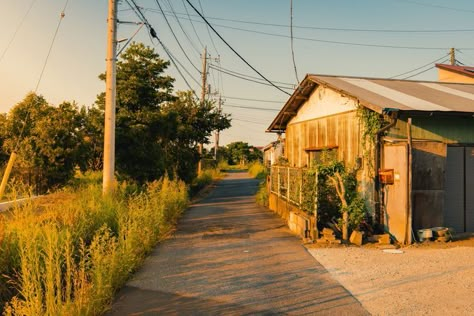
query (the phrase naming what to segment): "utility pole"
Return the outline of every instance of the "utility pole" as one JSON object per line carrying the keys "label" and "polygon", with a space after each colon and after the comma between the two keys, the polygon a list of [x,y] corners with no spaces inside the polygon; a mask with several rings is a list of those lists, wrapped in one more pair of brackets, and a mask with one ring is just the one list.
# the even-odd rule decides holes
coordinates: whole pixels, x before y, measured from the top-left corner
{"label": "utility pole", "polygon": [[113,191],[115,182],[114,174],[115,168],[115,118],[116,96],[116,60],[117,38],[117,14],[118,0],[109,0],[108,11],[108,30],[106,66],[106,87],[105,110],[104,144],[103,169],[103,194],[108,194]]}
{"label": "utility pole", "polygon": [[[216,130],[215,135],[215,142],[214,155],[214,159],[217,163],[217,154],[219,146],[219,130]],[[218,113],[220,116],[221,111],[222,99],[220,94],[219,93],[218,108]]]}
{"label": "utility pole", "polygon": [[455,65],[456,64],[455,53],[455,48],[451,48],[450,51],[450,61],[451,65]]}
{"label": "utility pole", "polygon": [[[201,106],[203,106],[205,101],[206,92],[207,78],[207,49],[205,46],[204,49],[202,57],[202,81],[201,102]],[[198,150],[200,157],[199,156],[198,169],[198,175],[201,174],[202,170],[202,161],[203,145],[201,142],[198,146]]]}

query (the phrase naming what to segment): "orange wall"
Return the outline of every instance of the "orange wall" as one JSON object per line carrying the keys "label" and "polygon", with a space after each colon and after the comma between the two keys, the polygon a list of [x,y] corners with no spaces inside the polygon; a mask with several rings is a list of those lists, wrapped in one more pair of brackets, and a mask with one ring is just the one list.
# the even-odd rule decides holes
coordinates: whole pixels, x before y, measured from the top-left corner
{"label": "orange wall", "polygon": [[474,83],[474,78],[463,75],[457,73],[442,69],[438,69],[438,80],[442,82],[448,82],[469,83]]}

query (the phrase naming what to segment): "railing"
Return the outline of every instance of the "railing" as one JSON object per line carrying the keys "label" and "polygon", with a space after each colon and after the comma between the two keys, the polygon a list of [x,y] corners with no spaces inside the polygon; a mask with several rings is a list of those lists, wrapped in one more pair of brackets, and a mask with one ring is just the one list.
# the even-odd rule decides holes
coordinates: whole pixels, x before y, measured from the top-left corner
{"label": "railing", "polygon": [[272,166],[270,174],[270,192],[277,195],[279,198],[284,199],[310,214],[314,214],[316,210],[317,200],[317,175],[315,172],[305,168],[300,168],[281,166]]}

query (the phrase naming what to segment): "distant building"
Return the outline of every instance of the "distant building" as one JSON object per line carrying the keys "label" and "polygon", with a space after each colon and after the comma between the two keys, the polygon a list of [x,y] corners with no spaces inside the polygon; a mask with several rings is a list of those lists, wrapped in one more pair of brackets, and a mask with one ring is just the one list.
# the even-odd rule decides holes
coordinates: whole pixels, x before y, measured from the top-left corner
{"label": "distant building", "polygon": [[474,67],[464,66],[460,65],[440,64],[435,64],[438,69],[438,80],[441,82],[446,82],[467,83],[474,83]]}

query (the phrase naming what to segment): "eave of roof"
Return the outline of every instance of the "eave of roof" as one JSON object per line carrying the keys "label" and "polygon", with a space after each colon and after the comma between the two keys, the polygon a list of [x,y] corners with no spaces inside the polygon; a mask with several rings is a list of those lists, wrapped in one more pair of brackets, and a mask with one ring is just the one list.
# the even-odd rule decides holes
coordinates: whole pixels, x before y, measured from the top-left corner
{"label": "eave of roof", "polygon": [[[474,85],[470,84],[445,83],[426,81],[368,78],[341,76],[317,75],[307,74],[301,83],[288,100],[267,129],[266,132],[284,132],[288,123],[296,114],[299,109],[317,87],[322,86],[327,87],[342,94],[347,97],[354,99],[360,105],[379,113],[388,113],[394,111],[400,111],[407,114],[424,115],[432,116],[435,112],[440,112],[439,115],[455,115],[472,116],[474,112],[472,105],[470,101],[465,109],[453,108],[446,109],[441,107],[442,111],[430,109],[426,110],[420,110],[420,108],[407,103],[402,104],[393,100],[388,100],[383,93],[377,93],[372,91],[366,87],[362,88],[350,83],[353,81],[362,81],[366,83],[384,84],[389,86],[382,88],[404,94],[407,87],[411,88],[426,89],[426,86],[433,85],[441,85],[451,91],[453,87],[462,88],[468,87],[467,94],[474,95],[472,91]],[[392,102],[380,102],[380,98]],[[461,91],[457,91],[458,94],[466,94],[466,92]],[[433,92],[440,93],[440,91],[433,90]],[[455,93],[450,97],[456,97]],[[415,94],[412,98],[418,98]],[[347,88],[340,88],[344,86]]]}

